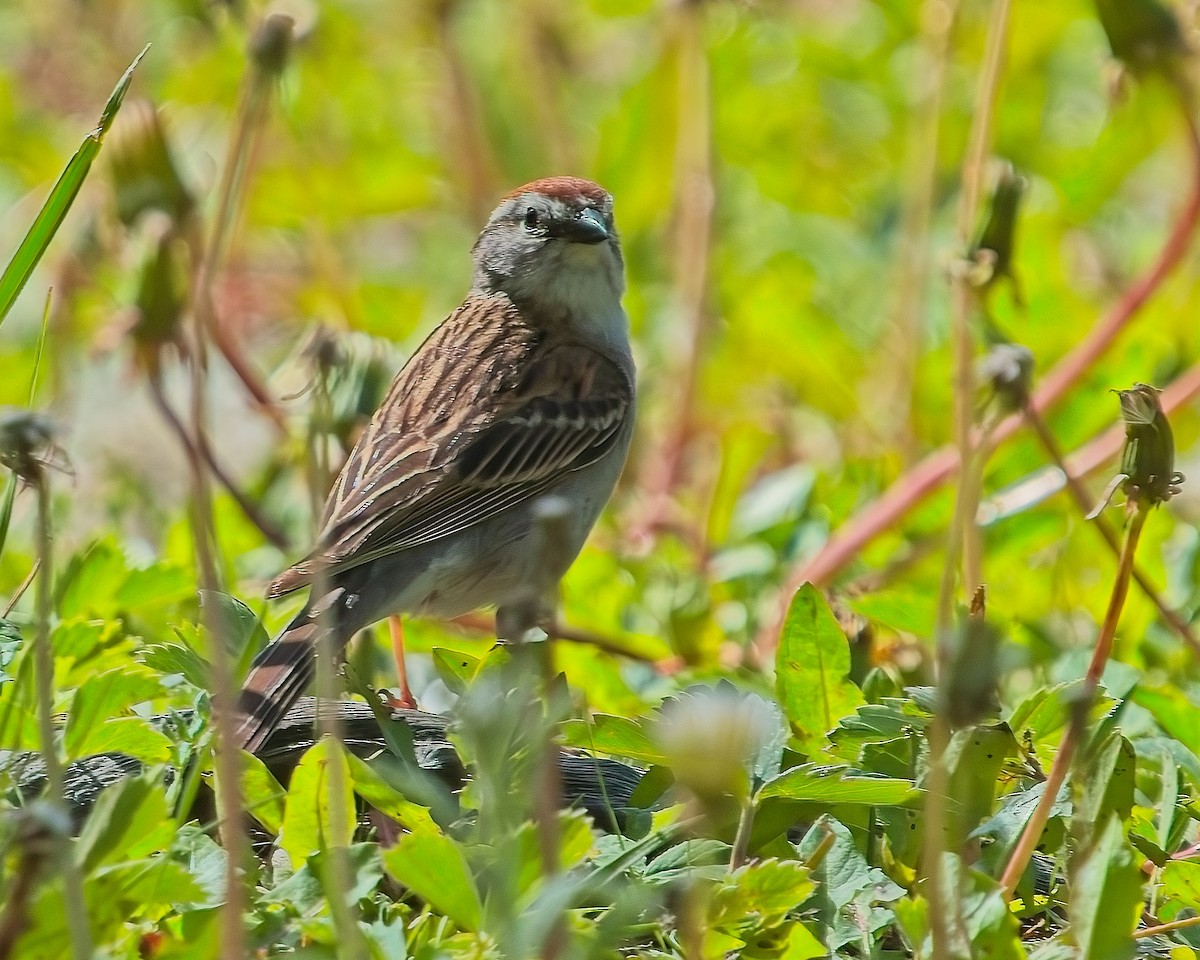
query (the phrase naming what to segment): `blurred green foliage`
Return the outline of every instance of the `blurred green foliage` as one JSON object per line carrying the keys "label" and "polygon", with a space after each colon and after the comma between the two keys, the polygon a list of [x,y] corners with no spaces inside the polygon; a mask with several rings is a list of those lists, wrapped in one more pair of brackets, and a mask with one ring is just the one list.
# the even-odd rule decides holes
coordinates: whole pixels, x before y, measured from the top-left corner
{"label": "blurred green foliage", "polygon": [[[476,773],[460,819],[357,757],[345,761],[343,783],[407,831],[383,856],[330,807],[320,772],[343,758],[319,743],[285,791],[260,764],[246,770],[246,800],[291,859],[256,871],[247,928],[254,947],[336,956],[328,847],[344,842],[364,939],[373,957],[535,953],[554,936],[568,955],[809,957],[931,955],[931,902],[921,877],[920,786],[927,780],[937,597],[955,492],[949,484],[884,528],[823,587],[792,596],[782,586],[839,528],[954,433],[950,278],[984,266],[988,322],[1031,352],[1036,380],[1078,343],[1156,257],[1193,185],[1186,123],[1195,24],[1145,0],[1122,22],[1122,4],[1069,1],[1014,9],[984,185],[1007,184],[1009,204],[960,239],[954,223],[991,3],[963,0],[939,66],[939,4],[854,0],[296,0],[276,7],[295,18],[291,56],[258,60],[265,78],[246,86],[249,38],[269,7],[235,0],[9,0],[0,10],[0,255],[7,263],[120,73],[151,42],[99,161],[0,334],[0,405],[27,405],[48,287],[53,290],[36,405],[59,424],[54,470],[56,692],[67,760],[115,750],[149,771],[103,794],[75,847],[89,883],[92,936],[113,956],[215,956],[224,851],[188,814],[188,778],[162,780],[166,767],[209,773],[210,638],[200,628],[184,454],[160,407],[186,410],[189,307],[241,117],[253,116],[251,148],[211,278],[218,331],[280,413],[269,417],[222,355],[210,350],[206,384],[212,455],[291,549],[282,549],[219,487],[215,513],[225,635],[239,657],[295,612],[260,600],[263,584],[306,548],[321,491],[404,357],[465,293],[471,241],[495,199],[519,183],[559,172],[594,177],[616,196],[642,397],[635,449],[612,507],[563,585],[564,623],[601,643],[556,643],[569,698],[472,721],[471,696],[499,673],[486,631],[431,622],[407,626],[415,690],[424,707],[456,710],[459,747]],[[1128,956],[1139,912],[1166,922],[1200,912],[1200,879],[1171,855],[1195,843],[1200,774],[1196,657],[1137,589],[1129,595],[1078,784],[1057,803],[1042,844],[1050,865],[1026,873],[1011,913],[995,886],[1065,729],[1117,564],[1070,499],[1057,492],[981,530],[989,661],[960,681],[987,722],[953,734],[948,755],[953,843],[941,875],[962,894],[953,934],[977,956],[1014,957],[1070,924],[1039,956]],[[1169,384],[1198,362],[1198,260],[1189,251],[1112,346],[1045,416],[1061,447],[1071,451],[1117,422],[1111,387]],[[601,835],[576,811],[558,814],[559,863],[549,868],[525,806],[496,821],[495,795],[532,795],[529,740],[567,713],[565,742],[645,767],[638,836]],[[21,491],[0,526],[0,749],[35,749],[28,648],[34,605],[19,593],[34,563],[33,494]],[[1148,521],[1137,560],[1186,622],[1199,606],[1200,502],[1188,483]],[[993,451],[982,474],[985,498],[1048,466],[1047,452],[1027,430]],[[33,842],[62,828],[6,797],[0,817],[6,876],[20,878]],[[61,898],[47,885],[33,898],[24,956],[66,955]],[[1179,469],[1196,475],[1198,419],[1191,404],[1171,414]],[[384,687],[394,681],[382,634],[350,653],[358,675]],[[690,686],[731,680],[755,699],[691,703]],[[679,716],[729,722],[722,742],[687,742]],[[696,758],[725,759],[733,769],[698,772]],[[527,735],[488,738],[502,720]]]}

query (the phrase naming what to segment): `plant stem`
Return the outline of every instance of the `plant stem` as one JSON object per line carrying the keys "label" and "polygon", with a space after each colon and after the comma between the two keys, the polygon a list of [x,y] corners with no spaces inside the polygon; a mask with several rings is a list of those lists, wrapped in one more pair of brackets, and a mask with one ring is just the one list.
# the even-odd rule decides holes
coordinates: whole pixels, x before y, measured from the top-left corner
{"label": "plant stem", "polygon": [[[1040,415],[1056,405],[1087,373],[1183,259],[1200,218],[1200,140],[1192,116],[1184,114],[1191,165],[1189,193],[1158,256],[1140,278],[1128,287],[1109,311],[1071,352],[1055,365],[1033,393],[1030,406]],[[763,653],[773,649],[785,609],[786,601],[804,581],[824,585],[879,535],[891,529],[910,511],[949,480],[962,465],[956,446],[944,446],[933,452],[897,478],[885,492],[846,521],[817,554],[797,567],[787,579],[776,621],[765,625],[756,642]],[[995,440],[998,445],[1016,433],[1024,419],[1019,412],[1005,419],[996,429]]]}
{"label": "plant stem", "polygon": [[671,495],[679,479],[692,428],[692,416],[706,337],[707,315],[706,303],[712,244],[712,223],[715,200],[711,135],[711,81],[705,37],[705,5],[691,2],[677,4],[674,26],[677,63],[678,134],[675,161],[674,207],[676,257],[673,272],[673,304],[680,327],[670,331],[668,372],[663,382],[677,385],[668,405],[671,421],[662,426],[663,440],[649,451],[639,482],[646,507],[629,537],[635,542],[651,538],[664,525],[671,510]]}
{"label": "plant stem", "polygon": [[[1092,505],[1088,492],[1077,476],[1071,473],[1057,440],[1043,419],[1027,406],[1025,412],[1027,421],[1053,462],[1057,465],[1063,476],[1065,485],[1075,503],[1084,515],[1090,513]],[[1200,641],[1180,614],[1168,605],[1146,573],[1136,563],[1133,568],[1132,577],[1146,596],[1155,605],[1163,619],[1195,652],[1200,653]],[[1093,524],[1115,556],[1120,557],[1120,538],[1107,518],[1102,514],[1095,517]]]}
{"label": "plant stem", "polygon": [[[34,657],[38,730],[47,783],[46,792],[49,800],[67,819],[70,815],[63,797],[63,769],[53,722],[53,703],[54,655],[51,643],[50,624],[53,606],[53,576],[50,490],[44,467],[38,465],[34,480],[37,492],[37,575],[35,594],[36,626]],[[63,833],[60,852],[66,908],[72,955],[77,960],[85,960],[94,954],[83,883],[72,840]]]}
{"label": "plant stem", "polygon": [[1165,923],[1135,931],[1131,936],[1134,940],[1147,938],[1166,934],[1178,930],[1190,928],[1200,925],[1200,916],[1192,916],[1186,918]]}
{"label": "plant stem", "polygon": [[[328,786],[330,819],[334,825],[345,821],[345,793],[346,785],[340,724],[337,711],[320,709],[320,705],[332,703],[340,697],[335,667],[339,654],[332,625],[324,622],[318,632],[316,674],[316,685],[318,701],[317,719],[319,732],[332,754],[325,782]],[[350,960],[363,960],[367,955],[367,947],[359,928],[355,905],[348,903],[345,894],[352,886],[352,875],[345,846],[339,841],[326,847],[327,858],[326,875],[323,879],[339,944],[339,956],[345,955]],[[329,592],[328,572],[323,566],[317,570],[313,588],[313,596],[326,596]],[[323,620],[328,620],[330,611],[326,609]]]}
{"label": "plant stem", "polygon": [[[270,543],[282,550],[287,550],[290,544],[284,532],[268,519],[250,497],[242,491],[219,463],[206,436],[202,435],[198,438],[201,445],[198,453],[221,486],[229,493],[244,515]],[[162,386],[160,372],[151,369],[146,376],[153,401],[160,414],[185,450],[185,454],[190,457],[194,453],[187,449],[192,442],[186,428],[167,401]]]}
{"label": "plant stem", "polygon": [[745,863],[752,831],[755,814],[754,794],[750,794],[743,803],[731,853],[729,868],[731,872],[736,870]]}
{"label": "plant stem", "polygon": [[1084,680],[1079,703],[1075,705],[1067,730],[1048,773],[1039,802],[1023,831],[1000,880],[1005,899],[1011,898],[1036,847],[1084,734],[1084,727],[1112,649],[1116,629],[1128,591],[1137,545],[1150,508],[1143,500],[1137,498],[1134,502],[1134,512],[1126,532],[1106,614]]}

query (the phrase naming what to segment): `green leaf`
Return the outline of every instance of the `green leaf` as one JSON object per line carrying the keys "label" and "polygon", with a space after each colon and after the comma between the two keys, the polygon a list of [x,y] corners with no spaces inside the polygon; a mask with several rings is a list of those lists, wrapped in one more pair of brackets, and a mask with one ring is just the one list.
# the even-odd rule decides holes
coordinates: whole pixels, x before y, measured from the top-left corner
{"label": "green leaf", "polygon": [[101,753],[113,752],[123,754],[139,760],[148,765],[164,763],[171,759],[172,747],[170,739],[156,729],[144,718],[131,716],[111,719],[83,729],[74,745],[73,759]]}
{"label": "green leaf", "polygon": [[768,859],[744,866],[727,876],[713,894],[709,903],[708,918],[710,924],[745,939],[762,935],[783,923],[789,911],[809,898],[815,887],[805,866],[794,860]]}
{"label": "green leaf", "polygon": [[[1072,821],[1076,828],[1087,830],[1105,823],[1111,812],[1121,821],[1128,819],[1134,803],[1136,755],[1132,744],[1119,733],[1114,732],[1084,758],[1081,777],[1072,777],[1072,783],[1077,791]],[[1085,842],[1082,837],[1077,837],[1075,842]]]}
{"label": "green leaf", "polygon": [[146,46],[132,62],[113,90],[95,128],[86,137],[63,171],[37,217],[0,276],[0,324],[2,324],[63,221],[81,187],[131,83],[133,71],[150,47]]}
{"label": "green leaf", "polygon": [[811,584],[805,584],[796,593],[789,608],[776,656],[776,687],[779,700],[802,747],[809,752],[816,752],[825,746],[827,733],[864,703],[861,691],[849,681],[850,655],[847,640],[819,590]]}
{"label": "green leaf", "polygon": [[3,495],[0,499],[0,555],[2,555],[7,538],[18,484],[16,473],[9,472]]}
{"label": "green leaf", "polygon": [[1200,912],[1200,862],[1181,860],[1170,860],[1164,866],[1159,876],[1160,884],[1159,897],[1164,906],[1169,906],[1172,916],[1184,908]]}
{"label": "green leaf", "polygon": [[282,830],[287,792],[260,758],[241,750],[238,755],[241,767],[240,780],[242,801],[246,812],[272,834],[277,834]]}
{"label": "green leaf", "polygon": [[[1019,922],[1009,907],[996,880],[978,871],[967,868],[956,854],[947,853],[942,856],[941,876],[944,890],[952,891],[953,907],[949,919],[948,937],[951,956],[968,956],[976,960],[1024,960],[1025,951],[1021,943]],[[928,929],[929,920],[926,898],[920,897],[918,909],[913,909],[902,901],[896,904],[896,913],[912,943],[918,946],[917,956],[933,956],[932,944]],[[927,892],[927,880],[920,887]]]}
{"label": "green leaf", "polygon": [[408,799],[398,790],[385,781],[369,764],[352,754],[346,755],[354,791],[366,802],[381,813],[397,822],[405,830],[433,830],[436,826],[428,809]]}
{"label": "green leaf", "polygon": [[239,658],[246,654],[256,652],[267,645],[269,638],[258,616],[241,601],[229,595],[216,592],[201,592],[201,600],[204,623],[210,630],[214,631],[232,655]]}
{"label": "green leaf", "polygon": [[207,894],[183,865],[160,856],[153,858],[115,864],[98,869],[89,879],[94,888],[104,890],[106,898],[123,900],[137,905],[139,911],[170,906],[176,907],[207,902]]}
{"label": "green leaf", "polygon": [[997,780],[1007,757],[1020,755],[1020,748],[1007,725],[1001,723],[958,731],[952,736],[945,753],[944,761],[949,772],[949,797],[953,799],[947,810],[946,838],[942,849],[957,850],[968,834],[991,813],[997,787]]}
{"label": "green leaf", "polygon": [[872,806],[893,806],[916,807],[922,803],[922,793],[912,781],[849,771],[849,767],[805,764],[786,771],[764,784],[756,796],[759,801],[775,797],[828,804],[862,804]]}
{"label": "green leaf", "polygon": [[[811,861],[818,848],[825,848],[824,856],[812,868],[812,877],[816,882],[815,893],[802,905],[813,911],[827,950],[834,952],[849,942],[862,943],[865,934],[871,934],[893,923],[893,913],[887,906],[903,896],[904,890],[886,877],[880,869],[869,865],[858,849],[847,827],[827,815],[816,821],[800,843],[799,851],[804,861]],[[832,834],[832,845],[827,839]]]}
{"label": "green leaf", "polygon": [[908,633],[927,640],[933,638],[935,631],[935,617],[934,606],[925,595],[914,592],[892,591],[879,591],[848,598],[845,602],[850,609],[869,620],[887,626],[896,631]]}
{"label": "green leaf", "polygon": [[1120,821],[1115,814],[1110,814],[1103,825],[1096,828],[1094,844],[1076,857],[1071,870],[1071,888],[1073,895],[1067,905],[1072,936],[1078,947],[1080,960],[1125,960],[1135,954],[1132,933],[1136,928],[1143,904],[1143,883],[1145,879],[1139,868],[1140,858],[1136,857],[1125,836]]}
{"label": "green leaf", "polygon": [[[355,828],[355,806],[350,772],[343,751],[326,737],[307,751],[293,773],[286,799],[279,844],[294,866],[303,864],[310,855],[328,847],[349,845]],[[340,810],[336,819],[331,793],[332,789],[331,768],[335,763],[341,766],[341,783]]]}
{"label": "green leaf", "polygon": [[180,675],[190,684],[198,689],[207,690],[211,681],[211,665],[192,648],[184,643],[163,642],[142,647],[136,654],[138,660],[150,668],[165,676]]}
{"label": "green leaf", "polygon": [[[155,699],[164,693],[158,677],[147,670],[129,666],[122,669],[110,670],[86,680],[74,696],[68,718],[64,740],[68,760],[86,755],[85,751],[98,752],[91,744],[94,739],[92,735],[108,720],[116,717],[135,704]],[[148,726],[142,719],[141,724]]]}
{"label": "green leaf", "polygon": [[145,857],[170,845],[174,826],[168,812],[159,769],[125,780],[104,790],[93,807],[79,836],[77,854],[86,875],[105,864]]}
{"label": "green leaf", "polygon": [[422,830],[402,836],[392,849],[382,855],[384,865],[390,875],[422,898],[437,912],[445,915],[462,930],[478,931],[482,913],[481,901],[461,848],[451,838],[440,832]]}
{"label": "green leaf", "polygon": [[664,764],[666,760],[662,751],[639,721],[625,717],[597,713],[588,720],[569,720],[562,724],[562,735],[567,745],[607,755],[618,756],[648,764]]}
{"label": "green leaf", "polygon": [[461,696],[478,669],[481,660],[468,654],[442,647],[435,647],[431,652],[433,665],[439,677],[453,693]]}

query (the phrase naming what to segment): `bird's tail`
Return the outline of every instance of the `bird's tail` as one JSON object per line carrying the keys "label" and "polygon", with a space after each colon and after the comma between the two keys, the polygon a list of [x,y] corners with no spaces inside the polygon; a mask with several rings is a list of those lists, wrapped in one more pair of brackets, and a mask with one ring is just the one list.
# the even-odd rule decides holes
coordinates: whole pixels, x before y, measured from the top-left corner
{"label": "bird's tail", "polygon": [[259,653],[238,696],[235,715],[235,744],[252,753],[257,752],[305,690],[314,675],[317,643],[322,625],[313,617],[307,606],[277,638]]}

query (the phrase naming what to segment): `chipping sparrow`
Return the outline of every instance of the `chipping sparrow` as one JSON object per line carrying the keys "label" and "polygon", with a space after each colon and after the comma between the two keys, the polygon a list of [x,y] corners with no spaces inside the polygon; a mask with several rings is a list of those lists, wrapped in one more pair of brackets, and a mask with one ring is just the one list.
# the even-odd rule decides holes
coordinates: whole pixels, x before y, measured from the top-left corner
{"label": "chipping sparrow", "polygon": [[[276,598],[304,586],[313,586],[306,606],[276,640],[259,654],[238,699],[238,743],[257,751],[312,678],[318,630],[332,629],[340,647],[357,631],[387,616],[403,612],[448,617],[496,604],[498,632],[503,637],[509,610],[528,602],[531,585],[554,585],[575,557],[617,482],[631,439],[635,405],[634,369],[623,308],[623,265],[609,194],[593,182],[557,176],[532,182],[508,195],[493,212],[473,248],[474,280],[465,301],[434,331],[405,365],[345,463],[328,499],[321,533],[313,553],[272,581],[267,596]],[[564,540],[551,555],[538,543],[537,507],[549,495],[568,505]]]}

